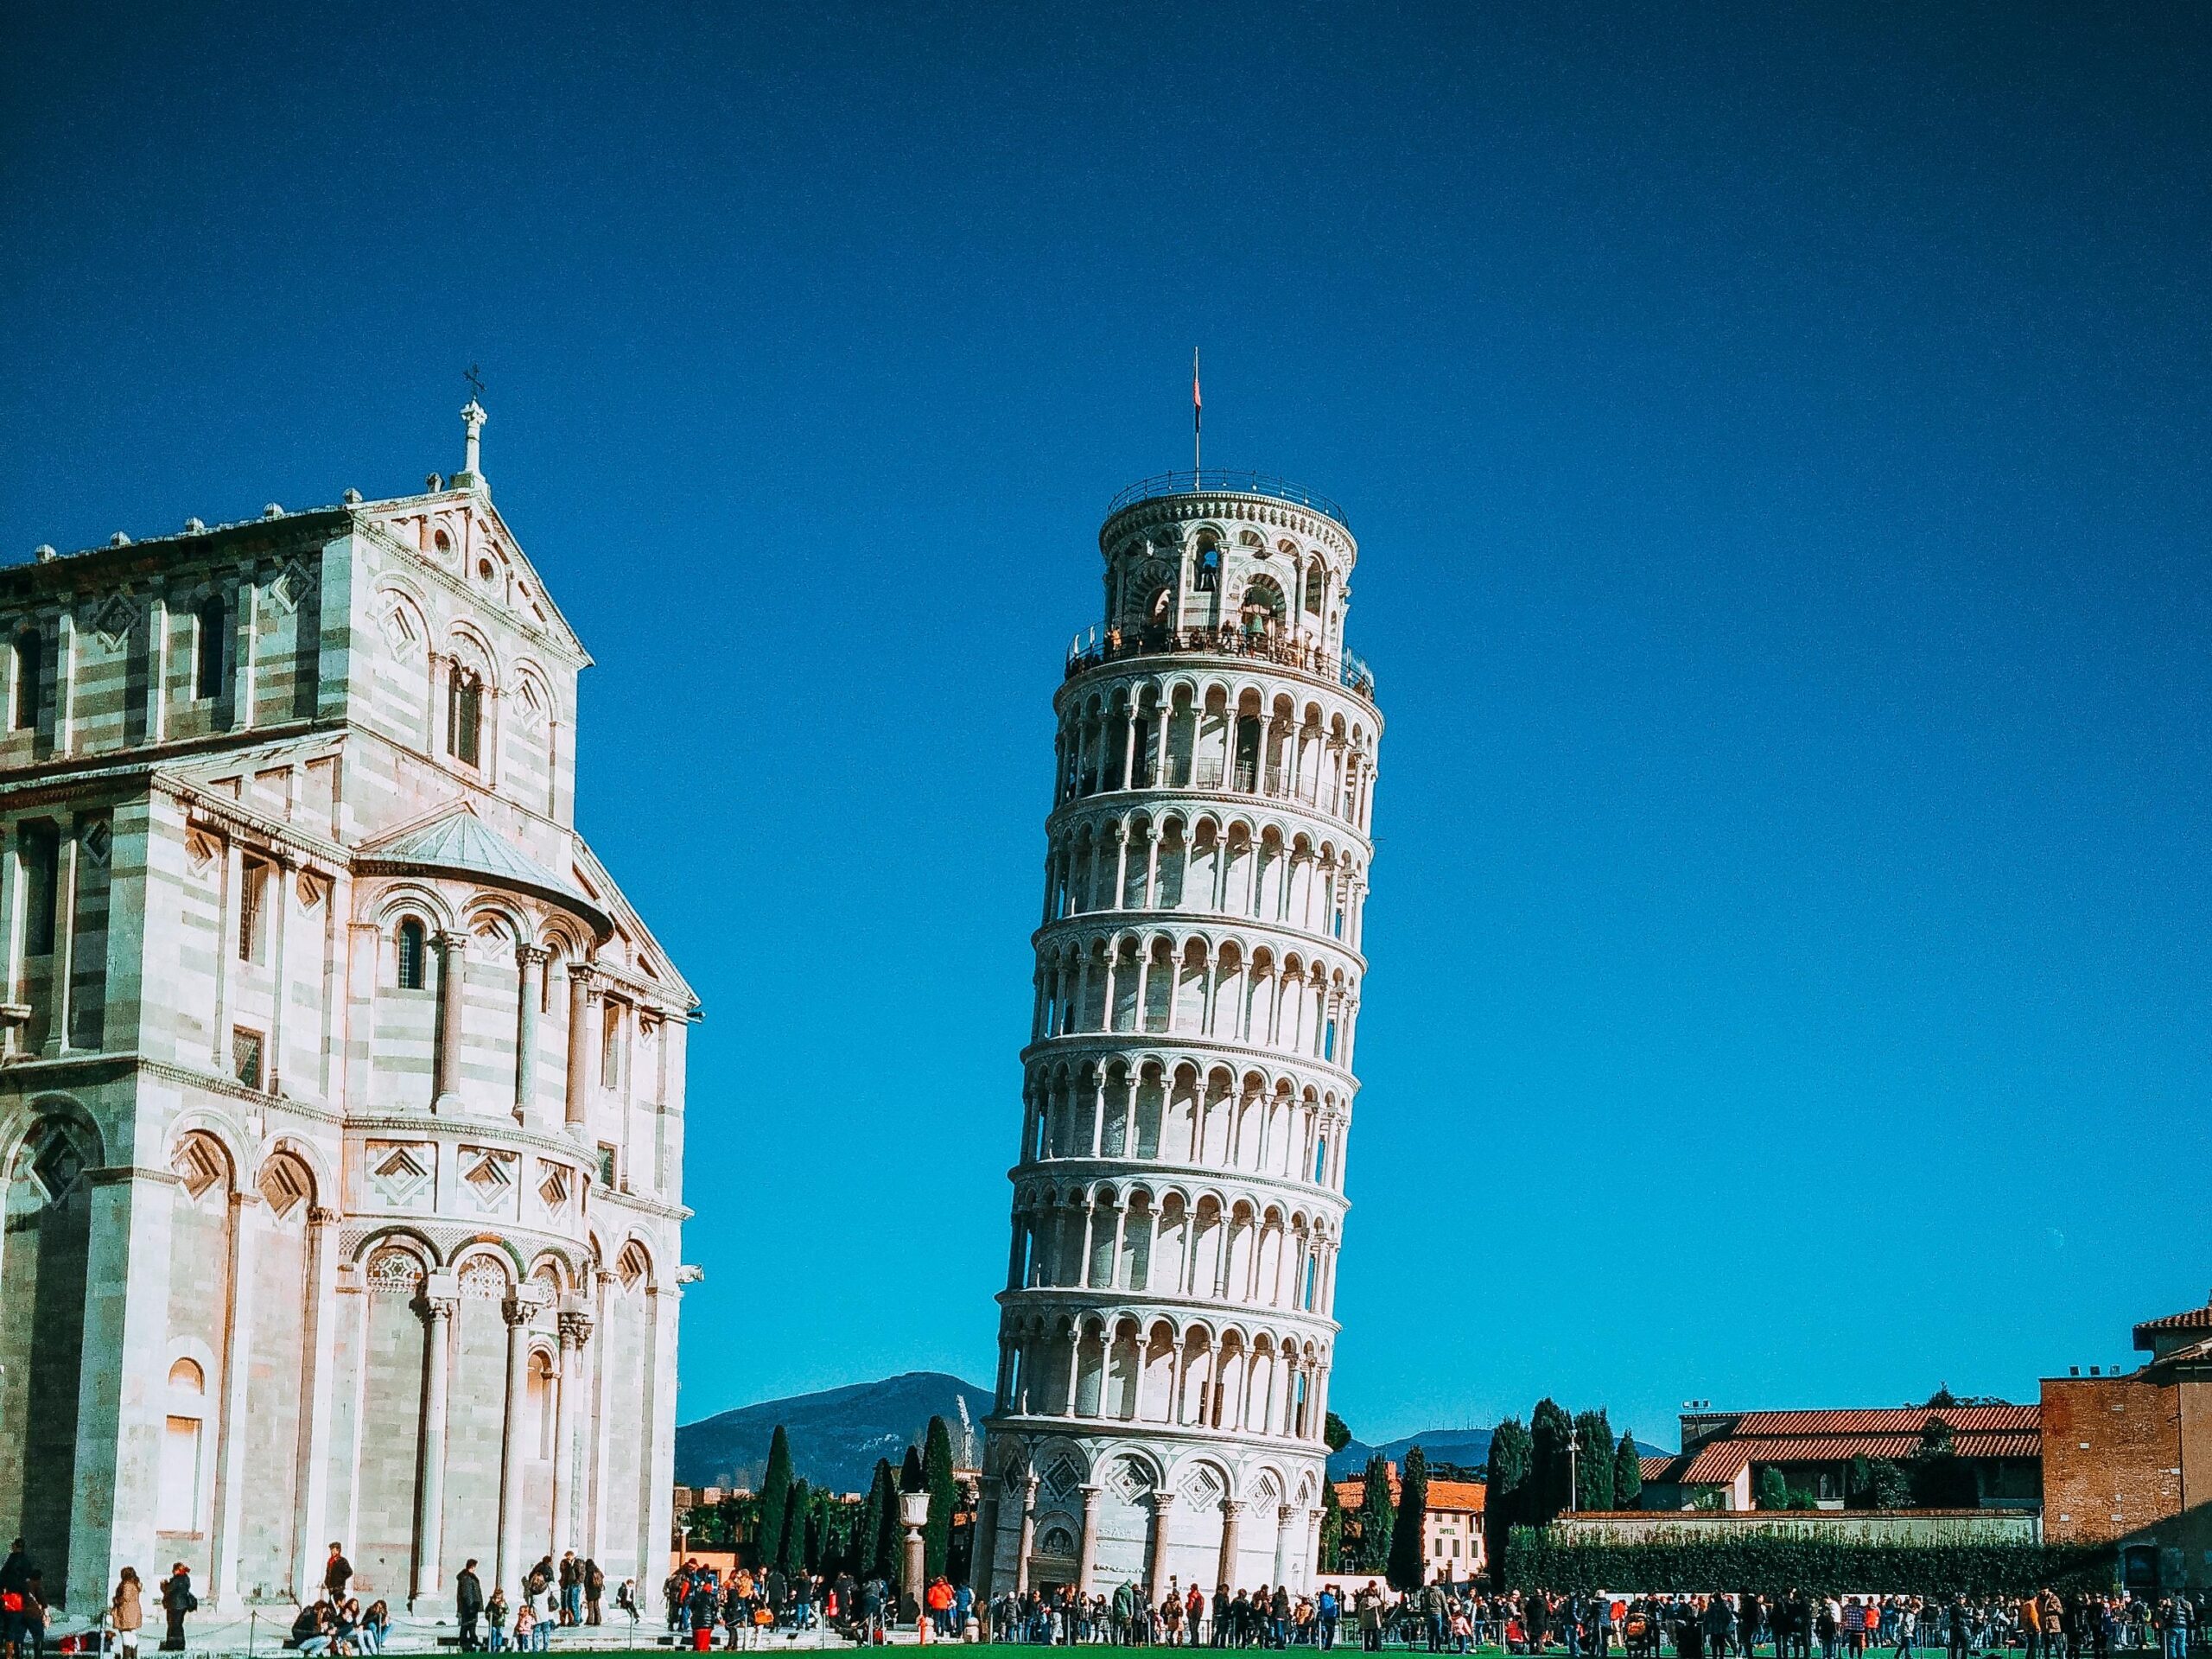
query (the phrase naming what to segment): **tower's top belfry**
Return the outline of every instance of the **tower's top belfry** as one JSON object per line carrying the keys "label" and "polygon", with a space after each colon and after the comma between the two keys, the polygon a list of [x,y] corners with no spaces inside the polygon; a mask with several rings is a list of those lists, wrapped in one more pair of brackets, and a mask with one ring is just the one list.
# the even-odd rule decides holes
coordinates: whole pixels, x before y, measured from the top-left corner
{"label": "tower's top belfry", "polygon": [[1113,499],[1099,536],[1104,569],[1104,613],[1102,626],[1077,639],[1070,671],[1094,660],[1141,652],[1273,649],[1285,664],[1331,677],[1371,701],[1372,685],[1363,664],[1344,653],[1343,637],[1358,545],[1335,502],[1270,475],[1211,469],[1160,474],[1132,486]]}
{"label": "tower's top belfry", "polygon": [[979,1520],[987,1584],[1076,1584],[1087,1594],[1132,1581],[1155,1604],[1173,1586],[1309,1586],[1314,1575],[1349,1120],[1379,719],[1370,673],[1342,645],[1357,543],[1335,504],[1272,478],[1210,470],[1147,479],[1115,498],[1102,529],[1103,620],[1072,641],[1056,702],[1058,754],[1019,1154],[998,1374]]}

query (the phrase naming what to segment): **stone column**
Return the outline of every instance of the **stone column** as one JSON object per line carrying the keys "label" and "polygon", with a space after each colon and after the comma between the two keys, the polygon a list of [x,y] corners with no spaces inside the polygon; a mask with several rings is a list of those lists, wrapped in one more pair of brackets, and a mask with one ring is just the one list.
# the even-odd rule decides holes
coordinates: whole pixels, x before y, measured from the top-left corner
{"label": "stone column", "polygon": [[296,861],[281,850],[269,868],[270,944],[273,988],[264,1087],[272,1096],[282,1093],[287,988],[287,923],[296,870]]}
{"label": "stone column", "polygon": [[299,1433],[296,1480],[299,1497],[294,1545],[294,1595],[306,1597],[319,1580],[320,1550],[330,1539],[326,1527],[330,1461],[329,1445],[334,1381],[336,1328],[338,1320],[336,1231],[340,1217],[338,1211],[316,1205],[307,1217],[308,1272],[311,1292],[305,1346],[304,1408]]}
{"label": "stone column", "polygon": [[1095,1484],[1085,1484],[1083,1488],[1083,1515],[1077,1560],[1077,1592],[1088,1598],[1095,1593],[1096,1566],[1095,1554],[1097,1535],[1097,1511],[1103,1495],[1103,1488]]}
{"label": "stone column", "polygon": [[78,1378],[78,1452],[68,1521],[70,1577],[66,1586],[48,1562],[49,1597],[65,1594],[71,1608],[102,1606],[122,1565],[143,1563],[154,1554],[157,1475],[169,1356],[167,1299],[175,1175],[126,1165],[87,1172],[89,1202],[84,1336]]}
{"label": "stone column", "polygon": [[1154,1522],[1149,1566],[1149,1597],[1155,1605],[1164,1597],[1169,1577],[1168,1569],[1171,1526],[1175,1495],[1168,1491],[1154,1491],[1152,1495]]}
{"label": "stone column", "polygon": [[439,1028],[433,1109],[457,1109],[463,1030],[467,937],[466,931],[448,931],[436,936],[441,952]]}
{"label": "stone column", "polygon": [[1324,1511],[1320,1507],[1312,1507],[1306,1511],[1304,1571],[1301,1575],[1301,1585],[1309,1588],[1318,1568],[1319,1552],[1318,1548],[1319,1529]]}
{"label": "stone column", "polygon": [[51,1005],[52,1017],[43,1049],[48,1058],[71,1052],[74,1005],[74,949],[79,839],[73,820],[64,823],[59,838],[57,877],[54,922],[55,938]]}
{"label": "stone column", "polygon": [[257,1193],[233,1192],[231,1196],[232,1218],[228,1279],[231,1307],[225,1352],[218,1448],[218,1494],[211,1560],[211,1603],[226,1611],[243,1608],[242,1594],[237,1580],[245,1499],[245,1425],[254,1308],[252,1263],[257,1254],[261,1202]]}
{"label": "stone column", "polygon": [[215,1014],[210,1033],[210,1066],[216,1074],[227,1078],[233,1075],[232,1059],[226,1047],[229,1040],[229,989],[236,958],[239,925],[238,908],[242,900],[243,851],[236,838],[226,835],[222,844],[223,873],[219,889],[219,935],[214,953]]}
{"label": "stone column", "polygon": [[458,1306],[458,1283],[452,1274],[441,1270],[428,1274],[417,1310],[424,1320],[426,1380],[421,1433],[421,1474],[418,1486],[416,1535],[416,1552],[410,1609],[442,1590],[442,1503],[450,1363],[449,1339],[453,1317]]}
{"label": "stone column", "polygon": [[347,1472],[347,1507],[344,1523],[336,1535],[348,1541],[359,1537],[359,1520],[361,1505],[361,1451],[367,1401],[368,1344],[371,1299],[361,1266],[348,1262],[340,1268],[339,1294],[345,1306],[341,1315],[346,1325],[352,1369],[348,1429],[344,1449],[344,1465]]}
{"label": "stone column", "polygon": [[544,966],[550,954],[544,947],[524,944],[517,949],[519,973],[514,1116],[518,1122],[526,1122],[535,1108],[535,1075],[540,1006],[543,994]]}
{"label": "stone column", "polygon": [[[649,1402],[636,1401],[628,1410],[608,1395],[613,1383],[607,1344],[603,1343],[592,1364],[594,1404],[591,1425],[590,1461],[593,1473],[587,1499],[590,1523],[584,1529],[590,1557],[604,1564],[608,1559],[607,1525],[613,1423],[626,1421],[635,1425],[650,1409]],[[613,1272],[602,1268],[596,1274],[597,1302],[594,1317],[598,1326],[609,1328],[610,1302],[618,1277]]]}
{"label": "stone column", "polygon": [[1026,1477],[1020,1529],[1016,1572],[1015,1592],[1017,1596],[1026,1595],[1029,1588],[1031,1568],[1035,1541],[1036,1506],[1039,1478],[1033,1470]]}
{"label": "stone column", "polygon": [[985,1475],[979,1496],[970,1574],[980,1617],[988,1624],[988,1609],[991,1597],[998,1545],[999,1493],[1001,1483],[995,1476]]}
{"label": "stone column", "polygon": [[538,1310],[537,1304],[518,1294],[505,1299],[501,1309],[507,1332],[507,1362],[495,1583],[506,1589],[512,1600],[518,1594],[525,1569],[521,1541],[524,1448],[522,1439],[523,1423],[528,1402],[528,1326]]}
{"label": "stone column", "polygon": [[587,1123],[589,1080],[588,1071],[592,1055],[591,1012],[598,1006],[599,995],[588,969],[579,963],[569,969],[569,1001],[565,1109],[565,1124],[572,1134],[580,1133]]}
{"label": "stone column", "polygon": [[558,1357],[556,1374],[556,1400],[553,1480],[553,1535],[550,1552],[557,1558],[573,1545],[574,1512],[573,1479],[576,1454],[575,1440],[575,1396],[581,1384],[582,1351],[590,1335],[590,1316],[573,1310],[558,1314]]}
{"label": "stone column", "polygon": [[1217,1584],[1226,1586],[1233,1592],[1239,1586],[1240,1522],[1244,1505],[1237,1500],[1225,1499],[1221,1503],[1223,1527],[1217,1576]]}
{"label": "stone column", "polygon": [[1284,1503],[1279,1506],[1277,1516],[1277,1532],[1274,1555],[1273,1579],[1274,1583],[1281,1584],[1287,1582],[1291,1526],[1297,1511],[1292,1504]]}

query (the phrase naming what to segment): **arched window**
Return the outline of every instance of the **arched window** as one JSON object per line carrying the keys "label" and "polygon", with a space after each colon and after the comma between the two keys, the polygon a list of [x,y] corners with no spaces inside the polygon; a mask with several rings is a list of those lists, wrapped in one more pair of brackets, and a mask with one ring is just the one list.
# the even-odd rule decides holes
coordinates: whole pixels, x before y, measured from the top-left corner
{"label": "arched window", "polygon": [[420,991],[428,988],[427,934],[423,925],[412,917],[402,921],[397,931],[397,985],[398,989]]}
{"label": "arched window", "polygon": [[482,692],[482,683],[480,676],[455,663],[449,673],[448,718],[448,753],[470,767],[479,766]]}
{"label": "arched window", "polygon": [[1313,1180],[1316,1184],[1325,1184],[1328,1152],[1328,1141],[1326,1135],[1322,1135],[1317,1141]]}
{"label": "arched window", "polygon": [[1195,590],[1201,592],[1213,592],[1218,587],[1221,562],[1220,550],[1213,537],[1209,533],[1200,538],[1194,578]]}
{"label": "arched window", "polygon": [[1324,571],[1319,563],[1308,566],[1305,578],[1303,601],[1304,609],[1309,613],[1319,615],[1323,609],[1325,582]]}
{"label": "arched window", "polygon": [[222,694],[227,656],[226,645],[226,607],[221,596],[210,596],[194,608],[196,634],[194,695],[197,699],[212,699]]}
{"label": "arched window", "polygon": [[188,1357],[175,1361],[168,1376],[168,1408],[158,1472],[156,1520],[158,1531],[169,1534],[189,1534],[200,1531],[205,1414],[205,1377],[200,1365]]}
{"label": "arched window", "polygon": [[1250,637],[1269,637],[1279,632],[1285,620],[1285,610],[1281,592],[1272,581],[1262,578],[1251,583],[1248,588],[1240,608],[1239,620],[1244,632]]}
{"label": "arched window", "polygon": [[16,636],[13,648],[15,680],[12,702],[11,728],[17,730],[32,729],[36,724],[41,694],[43,656],[42,636],[34,629],[25,629]]}

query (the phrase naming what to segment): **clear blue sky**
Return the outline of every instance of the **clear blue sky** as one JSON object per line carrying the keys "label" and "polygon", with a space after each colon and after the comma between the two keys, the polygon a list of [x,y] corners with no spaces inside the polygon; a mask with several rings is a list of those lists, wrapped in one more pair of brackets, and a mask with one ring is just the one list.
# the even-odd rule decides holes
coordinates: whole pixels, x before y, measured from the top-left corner
{"label": "clear blue sky", "polygon": [[921,1366],[989,1379],[1060,652],[1098,609],[1095,524],[1116,487],[1188,457],[1188,353],[1205,347],[1210,459],[1283,471],[1344,501],[1363,547],[1350,636],[1378,671],[1386,733],[1335,1404],[1370,1436],[1520,1412],[1546,1390],[1664,1440],[1684,1397],[1745,1406],[1896,1403],[1936,1386],[2031,1396],[2039,1372],[2126,1358],[2129,1323],[2202,1299],[2212,1279],[2207,1204],[2212,372],[2212,16],[2196,7],[1714,7],[839,6],[695,7],[15,7],[0,56],[0,554],[405,489],[458,464],[462,367],[486,371],[486,467],[503,508],[589,646],[581,823],[705,997],[691,1075],[689,1253],[710,1275],[684,1305],[684,1413]]}

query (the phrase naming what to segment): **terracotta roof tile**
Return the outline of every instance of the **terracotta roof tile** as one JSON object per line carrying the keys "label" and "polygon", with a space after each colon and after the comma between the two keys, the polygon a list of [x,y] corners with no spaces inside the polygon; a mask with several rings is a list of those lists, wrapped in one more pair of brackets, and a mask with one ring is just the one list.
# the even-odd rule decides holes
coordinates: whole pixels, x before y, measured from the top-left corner
{"label": "terracotta roof tile", "polygon": [[2036,1404],[1986,1406],[1926,1407],[1866,1409],[1751,1412],[1739,1414],[1729,1427],[1726,1439],[1835,1435],[1918,1433],[1929,1417],[1939,1417],[1957,1432],[2040,1431],[2040,1406]]}
{"label": "terracotta roof tile", "polygon": [[2212,1328],[2212,1303],[2135,1325],[2133,1328],[2135,1347],[2147,1349],[2152,1345],[2146,1338],[2151,1333]]}
{"label": "terracotta roof tile", "polygon": [[[1885,1435],[1840,1435],[1746,1440],[1731,1438],[1710,1442],[1698,1450],[1677,1480],[1687,1484],[1724,1484],[1752,1464],[1847,1462],[1858,1456],[1903,1462],[1921,1444],[1918,1433]],[[1964,1433],[1954,1436],[1954,1451],[1961,1457],[1987,1459],[2032,1459],[2041,1456],[2040,1432],[2015,1431],[2005,1433]]]}

